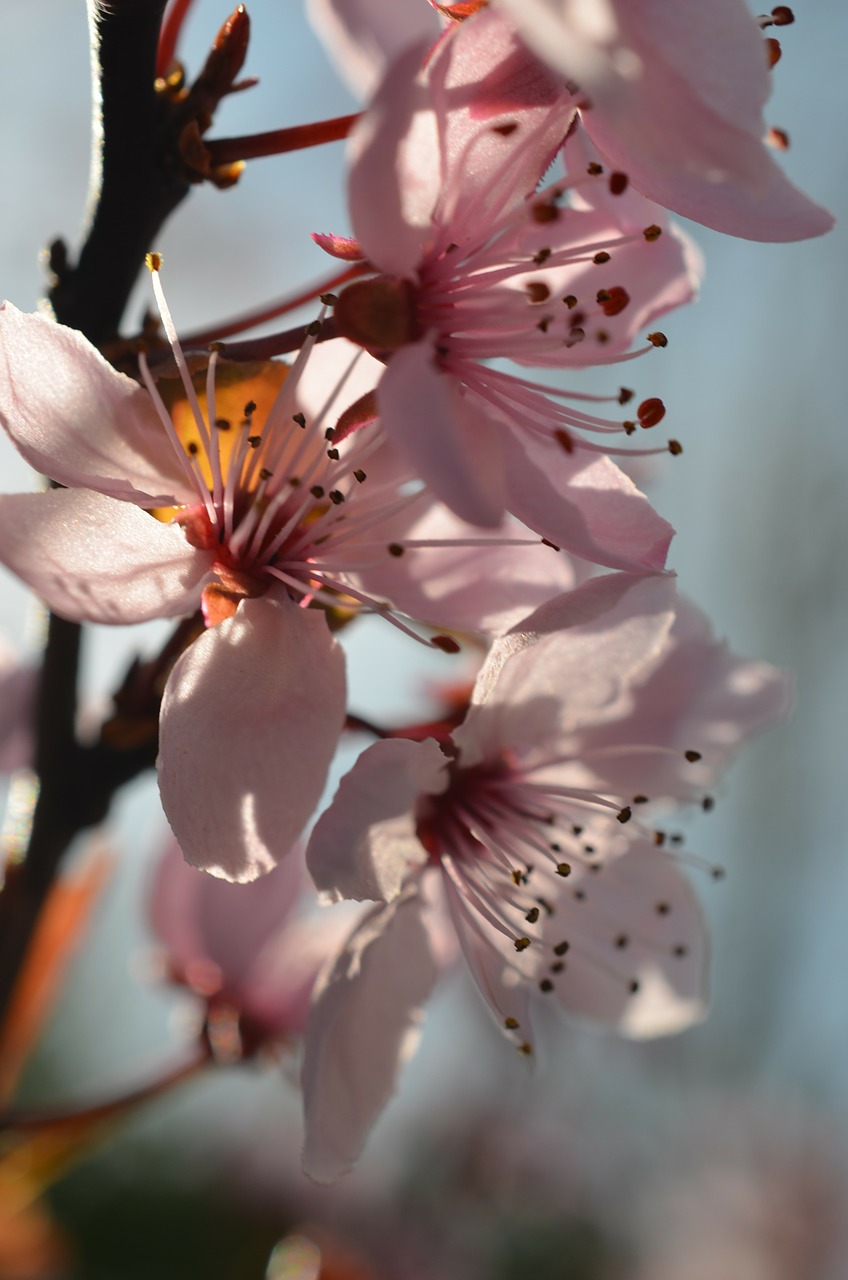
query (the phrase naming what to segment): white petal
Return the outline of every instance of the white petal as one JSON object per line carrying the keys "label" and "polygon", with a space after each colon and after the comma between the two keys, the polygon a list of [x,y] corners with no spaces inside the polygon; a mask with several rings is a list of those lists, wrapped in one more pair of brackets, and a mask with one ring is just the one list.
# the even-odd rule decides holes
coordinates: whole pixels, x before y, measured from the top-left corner
{"label": "white petal", "polygon": [[52,610],[71,620],[110,624],[127,624],[191,613],[199,606],[202,588],[212,566],[213,554],[191,547],[178,526],[162,523],[137,507],[88,490],[70,489],[0,496],[0,560],[45,600]]}
{"label": "white petal", "polygon": [[235,615],[202,635],[179,659],[168,681],[161,710],[159,780],[164,809],[188,862],[226,879],[247,882],[268,871],[289,852],[319,800],[345,718],[344,655],[328,630],[324,614],[264,598],[242,601]]}
{"label": "white petal", "polygon": [[362,753],[351,771],[341,780],[334,800],[315,825],[307,851],[307,864],[318,889],[334,901],[344,898],[390,900],[398,895],[411,864],[423,862],[426,856],[414,830],[413,811],[418,795],[439,793],[447,785],[447,760],[432,738],[420,743],[397,739],[377,742]]}
{"label": "white petal", "polygon": [[369,912],[321,980],[309,1021],[302,1078],[305,1112],[304,1170],[316,1181],[329,1182],[351,1168],[360,1154],[370,1128],[392,1094],[398,1069],[415,1051],[421,1018],[420,1007],[432,991],[438,972],[421,914],[424,908],[419,895],[412,893]]}
{"label": "white petal", "polygon": [[79,332],[54,323],[41,314],[23,314],[7,302],[0,309],[0,421],[28,462],[40,472],[69,487],[86,487],[148,507],[173,505],[194,500],[194,492],[146,392],[126,376],[115,371]]}
{"label": "white petal", "polygon": [[466,765],[506,748],[519,753],[547,744],[585,724],[596,724],[612,713],[635,672],[649,663],[666,639],[674,617],[675,596],[674,579],[664,575],[609,574],[590,581],[547,604],[495,642],[477,678],[470,710],[464,724],[453,735]]}

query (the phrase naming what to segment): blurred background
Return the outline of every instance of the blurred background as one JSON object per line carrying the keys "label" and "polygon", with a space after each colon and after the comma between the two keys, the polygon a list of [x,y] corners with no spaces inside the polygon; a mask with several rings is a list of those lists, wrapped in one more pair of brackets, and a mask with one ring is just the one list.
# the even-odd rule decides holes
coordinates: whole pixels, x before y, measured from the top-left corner
{"label": "blurred background", "polygon": [[[579,1025],[552,1024],[535,1074],[508,1049],[460,978],[445,984],[429,1013],[422,1045],[356,1171],[334,1188],[312,1187],[299,1172],[300,1128],[295,1059],[212,1073],[145,1107],[55,1179],[65,1157],[53,1151],[17,1187],[49,1186],[39,1207],[0,1175],[0,1277],[322,1280],[595,1280],[839,1280],[848,1275],[848,860],[844,835],[848,749],[848,440],[844,409],[846,237],[846,7],[837,0],[797,0],[795,25],[784,29],[768,122],[789,131],[785,168],[797,184],[843,219],[829,238],[796,245],[756,245],[689,228],[707,255],[701,301],[664,322],[670,346],[637,366],[639,394],[663,396],[684,456],[661,461],[648,486],[658,508],[679,530],[670,558],[684,586],[738,653],[770,660],[794,672],[798,699],[791,721],[748,751],[719,792],[715,811],[687,823],[690,845],[728,869],[724,882],[696,884],[714,926],[713,1012],[705,1024],[672,1041],[636,1046]],[[113,864],[19,1095],[30,1105],[96,1100],[149,1077],[178,1057],[194,1012],[191,1001],[160,984],[144,911],[150,868],[165,835],[152,778],[125,792],[103,838]],[[90,107],[86,17],[82,0],[0,1],[0,110],[4,131],[0,294],[31,310],[45,288],[39,251],[58,234],[76,246],[86,206]],[[312,152],[253,161],[233,191],[195,190],[160,237],[168,298],[179,328],[206,326],[328,273],[327,259],[309,241],[311,230],[347,232],[340,143]],[[245,68],[261,85],[223,105],[213,136],[228,136],[317,120],[355,109],[306,23],[299,0],[252,0],[254,41]],[[353,707],[378,717],[426,703],[425,680],[455,674],[451,663],[365,621],[348,632]],[[154,647],[164,633],[153,626],[128,633],[92,628],[85,658],[86,699],[95,707],[135,650]],[[0,583],[0,625],[18,656],[37,648],[39,619],[21,586],[4,574]],[[210,0],[196,0],[179,53],[194,73],[226,12]],[[33,486],[26,467],[0,439],[4,491]],[[126,320],[132,328],[149,302],[143,280]]]}

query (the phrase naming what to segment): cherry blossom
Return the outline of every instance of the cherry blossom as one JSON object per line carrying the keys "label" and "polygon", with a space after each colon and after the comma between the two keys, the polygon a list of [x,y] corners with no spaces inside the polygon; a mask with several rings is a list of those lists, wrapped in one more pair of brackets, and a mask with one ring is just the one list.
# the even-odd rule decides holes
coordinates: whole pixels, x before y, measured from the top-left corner
{"label": "cherry blossom", "polygon": [[[722,232],[760,241],[793,241],[823,234],[833,226],[833,217],[789,182],[771,154],[763,112],[771,91],[768,61],[759,27],[743,0],[722,0],[712,7],[690,0],[493,0],[489,3],[438,6],[443,16],[465,21],[484,46],[489,37],[490,10],[500,9],[540,61],[562,76],[564,136],[568,111],[576,108],[597,149],[613,171],[626,173],[636,190],[666,208]],[[418,40],[436,41],[440,28],[426,0],[396,0],[389,23],[375,20],[365,0],[312,0],[312,20],[341,73],[356,91],[370,97],[394,58]]]}
{"label": "cherry blossom", "polygon": [[[171,838],[159,857],[149,892],[149,924],[163,946],[168,979],[191,990],[204,1001],[211,1033],[229,1031],[232,1050],[248,1056],[266,1045],[277,1045],[301,1038],[305,1028],[312,989],[320,966],[350,925],[345,913],[314,910],[314,894],[310,894],[301,850],[295,850],[259,882],[237,886],[205,875],[186,863],[177,842]],[[227,1036],[221,1033],[222,1048],[227,1048]]]}
{"label": "cherry blossom", "polygon": [[[624,360],[638,330],[664,312],[693,298],[700,272],[698,256],[685,239],[667,227],[661,211],[588,166],[586,139],[574,139],[575,173],[529,197],[565,130],[558,93],[546,79],[519,84],[521,107],[511,101],[516,40],[498,15],[479,15],[493,27],[483,66],[471,22],[458,28],[429,64],[426,75],[414,76],[420,50],[409,50],[391,69],[352,141],[351,216],[361,253],[382,276],[353,283],[340,294],[334,320],[341,332],[388,362],[375,396],[383,428],[419,476],[463,519],[484,526],[496,524],[506,508],[548,540],[598,564],[635,571],[663,567],[671,530],[609,458],[616,439],[662,420],[663,403],[652,396],[616,418],[597,417],[597,403],[628,401],[632,391],[601,397],[540,384],[488,365],[499,358],[566,368]],[[467,80],[487,73],[488,97],[470,96]],[[654,333],[643,351],[666,340]]]}
{"label": "cherry blossom", "polygon": [[[307,343],[294,364],[229,365],[212,352],[205,373],[190,374],[157,280],[157,291],[181,376],[155,381],[142,355],[143,389],[112,369],[82,337],[37,315],[25,316],[7,304],[0,314],[5,360],[1,420],[26,460],[68,488],[0,498],[1,558],[59,613],[71,619],[113,624],[189,614],[201,607],[207,630],[179,657],[165,688],[160,721],[159,792],[188,861],[232,880],[248,880],[268,869],[293,842],[317,801],[345,718],[344,657],[315,604],[377,611],[410,635],[418,635],[395,614],[398,609],[434,625],[498,632],[543,600],[574,584],[570,562],[519,527],[478,532],[449,515],[392,461],[375,424],[335,448],[328,446],[325,425],[368,378],[369,356],[341,342],[330,352]],[[224,731],[228,750],[197,747],[217,742]],[[456,642],[439,636],[431,642],[453,649]]]}
{"label": "cherry blossom", "polygon": [[662,806],[701,799],[742,740],[776,720],[787,707],[786,679],[766,664],[744,662],[713,639],[698,612],[676,600],[672,581],[660,576],[607,575],[547,604],[493,645],[476,683],[467,717],[447,742],[384,740],[364,751],[313,830],[306,857],[317,886],[329,897],[378,900],[320,979],[308,1033],[304,1073],[307,1171],[320,1179],[333,1177],[354,1163],[370,1124],[386,1101],[441,964],[432,936],[439,912],[449,916],[473,979],[506,1034],[525,1055],[534,1050],[533,1009],[538,997],[638,1038],[676,1032],[705,1015],[707,942],[699,910],[681,868],[688,858],[656,818]]}

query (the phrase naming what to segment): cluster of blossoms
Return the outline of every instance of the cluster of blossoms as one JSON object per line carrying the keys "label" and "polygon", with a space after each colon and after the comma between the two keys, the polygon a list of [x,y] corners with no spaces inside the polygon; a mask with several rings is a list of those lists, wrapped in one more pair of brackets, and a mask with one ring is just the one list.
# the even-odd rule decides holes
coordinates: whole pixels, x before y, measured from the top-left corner
{"label": "cluster of blossoms", "polygon": [[[790,240],[824,233],[830,217],[788,183],[763,141],[769,50],[742,0],[485,0],[430,6],[426,1],[312,0],[313,22],[368,103],[349,140],[350,234],[316,232],[315,241],[348,268],[345,287],[328,295],[292,360],[230,360],[225,349],[183,350],[161,287],[159,255],[148,258],[168,348],[140,355],[134,377],[118,372],[79,333],[5,303],[0,313],[0,420],[24,458],[58,487],[0,498],[0,559],[66,620],[120,625],[158,618],[190,619],[162,692],[157,766],[162,805],[186,861],[219,879],[206,881],[169,850],[154,887],[153,925],[170,952],[170,973],[205,999],[209,1018],[234,1009],[244,1049],[302,1037],[307,1172],[326,1180],[351,1166],[389,1093],[440,970],[461,955],[504,1034],[525,1055],[533,1052],[535,1004],[556,1003],[636,1038],[678,1032],[705,1014],[707,942],[676,834],[661,824],[669,807],[710,803],[710,790],[738,747],[785,712],[788,682],[769,665],[735,658],[677,591],[667,560],[673,530],[620,467],[621,458],[682,452],[677,439],[634,448],[630,438],[661,427],[663,401],[616,385],[605,396],[567,387],[556,373],[649,361],[667,343],[657,321],[697,295],[701,254],[668,211],[749,239]],[[372,903],[336,928],[303,911],[299,839],[319,804],[342,733],[364,722],[348,714],[342,634],[364,612],[446,653],[486,648],[475,682],[432,724],[379,729],[311,830],[305,861],[322,899]]]}

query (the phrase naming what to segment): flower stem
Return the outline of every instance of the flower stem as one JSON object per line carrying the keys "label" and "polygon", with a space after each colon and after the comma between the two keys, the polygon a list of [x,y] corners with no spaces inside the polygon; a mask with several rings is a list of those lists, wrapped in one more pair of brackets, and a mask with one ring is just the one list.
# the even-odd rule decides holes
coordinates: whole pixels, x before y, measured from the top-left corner
{"label": "flower stem", "polygon": [[310,124],[231,138],[208,140],[204,143],[213,166],[224,165],[240,161],[305,149],[346,138],[359,118],[360,112]]}

